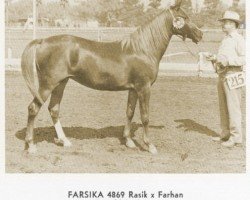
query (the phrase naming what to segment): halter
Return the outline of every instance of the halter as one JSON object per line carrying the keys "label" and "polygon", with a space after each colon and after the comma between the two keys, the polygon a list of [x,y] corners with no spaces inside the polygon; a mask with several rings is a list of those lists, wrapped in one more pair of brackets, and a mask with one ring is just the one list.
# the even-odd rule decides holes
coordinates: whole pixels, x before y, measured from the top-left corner
{"label": "halter", "polygon": [[[168,9],[173,19],[173,24],[174,28],[178,29],[178,30],[182,28],[185,24],[186,22],[183,20],[182,24],[176,24],[177,20],[178,22],[177,17],[175,17],[171,9],[169,7]],[[180,38],[184,41],[185,41],[187,37],[187,33],[186,35],[182,36],[184,35],[175,35]],[[201,29],[196,26],[198,25],[194,24],[196,29],[200,30],[201,32]],[[180,10],[184,12],[188,18],[189,18],[186,13],[181,7]]]}
{"label": "halter", "polygon": [[[185,26],[185,21],[183,21],[183,25],[182,23],[180,27],[177,23],[176,25],[177,19],[174,15],[171,9],[170,8],[168,9],[173,19],[173,24],[174,28],[179,29],[183,28],[184,24]],[[177,34],[179,35],[175,35],[180,38],[184,41],[185,41],[187,37],[187,33],[185,36],[181,35]]]}

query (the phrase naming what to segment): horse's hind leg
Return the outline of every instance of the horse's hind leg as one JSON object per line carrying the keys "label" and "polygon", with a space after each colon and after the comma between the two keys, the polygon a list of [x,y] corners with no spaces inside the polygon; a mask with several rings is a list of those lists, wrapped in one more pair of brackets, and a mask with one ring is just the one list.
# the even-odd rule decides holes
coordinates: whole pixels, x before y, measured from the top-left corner
{"label": "horse's hind leg", "polygon": [[60,83],[52,92],[49,106],[48,108],[57,134],[58,139],[56,139],[56,142],[61,143],[66,147],[67,147],[71,146],[71,142],[67,139],[65,135],[60,122],[59,117],[60,104],[62,99],[64,90],[66,85],[68,81],[68,79],[66,79]]}
{"label": "horse's hind leg", "polygon": [[[28,107],[28,119],[26,133],[26,135],[25,142],[26,140],[25,147],[26,145],[25,149],[27,149],[29,153],[35,153],[36,151],[36,146],[34,143],[34,124],[36,116],[37,116],[42,105],[38,100],[35,97]],[[39,88],[39,92],[44,102],[45,102],[50,94],[50,91]]]}
{"label": "horse's hind leg", "polygon": [[127,122],[125,126],[123,136],[125,137],[126,141],[126,146],[130,148],[134,148],[136,147],[132,139],[131,138],[131,122],[134,115],[134,113],[138,97],[136,91],[130,89],[128,97],[127,110],[126,114],[127,116]]}
{"label": "horse's hind leg", "polygon": [[34,99],[30,104],[28,107],[28,119],[26,133],[25,141],[26,141],[25,145],[26,145],[25,149],[27,149],[29,153],[35,153],[36,151],[36,147],[34,143],[33,138],[34,122],[37,115],[41,107],[41,105],[35,97]]}
{"label": "horse's hind leg", "polygon": [[149,109],[150,91],[150,87],[151,86],[147,85],[138,90],[138,95],[140,107],[141,120],[143,125],[144,131],[143,138],[144,142],[148,147],[148,151],[153,154],[156,154],[157,152],[157,150],[155,146],[151,143],[150,142],[148,135],[149,123]]}

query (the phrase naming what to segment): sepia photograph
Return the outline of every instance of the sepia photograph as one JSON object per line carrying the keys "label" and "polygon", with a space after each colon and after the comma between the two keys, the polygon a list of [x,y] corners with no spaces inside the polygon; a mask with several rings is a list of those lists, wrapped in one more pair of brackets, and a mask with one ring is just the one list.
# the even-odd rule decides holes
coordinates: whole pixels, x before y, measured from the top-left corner
{"label": "sepia photograph", "polygon": [[4,0],[5,28],[5,50],[4,59],[5,87],[5,170],[6,174],[90,173],[186,174],[246,174],[246,20],[246,0]]}

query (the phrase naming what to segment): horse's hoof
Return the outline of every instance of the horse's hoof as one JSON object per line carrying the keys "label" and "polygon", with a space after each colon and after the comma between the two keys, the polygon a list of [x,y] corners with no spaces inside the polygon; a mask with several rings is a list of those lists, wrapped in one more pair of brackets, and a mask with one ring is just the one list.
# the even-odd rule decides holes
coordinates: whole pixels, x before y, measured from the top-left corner
{"label": "horse's hoof", "polygon": [[132,139],[126,139],[126,146],[129,148],[133,148],[131,149],[136,148],[136,146]]}
{"label": "horse's hoof", "polygon": [[61,139],[55,138],[54,139],[55,144],[60,145],[64,144],[63,143]]}
{"label": "horse's hoof", "polygon": [[35,145],[29,145],[28,152],[30,154],[35,154],[37,151],[37,149]]}
{"label": "horse's hoof", "polygon": [[152,154],[155,155],[158,153],[158,152],[155,146],[151,144],[150,143],[148,151]]}
{"label": "horse's hoof", "polygon": [[64,139],[60,138],[61,139],[56,138],[54,140],[56,144],[61,145],[63,145],[65,147],[71,147],[72,145],[70,141],[66,138],[62,138]]}
{"label": "horse's hoof", "polygon": [[71,147],[72,145],[72,144],[68,139],[64,139],[63,142],[63,146],[66,147]]}

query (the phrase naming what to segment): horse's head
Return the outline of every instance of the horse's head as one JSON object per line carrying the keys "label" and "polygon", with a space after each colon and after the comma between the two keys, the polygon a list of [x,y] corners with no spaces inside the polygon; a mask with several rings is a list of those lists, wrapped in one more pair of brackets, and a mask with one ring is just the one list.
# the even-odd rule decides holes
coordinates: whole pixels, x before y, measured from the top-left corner
{"label": "horse's head", "polygon": [[173,18],[173,34],[176,35],[181,36],[183,39],[184,40],[187,38],[191,39],[194,43],[197,43],[202,39],[203,33],[190,19],[186,13],[181,7],[182,0],[175,0],[174,2],[167,11],[168,13],[169,11]]}

